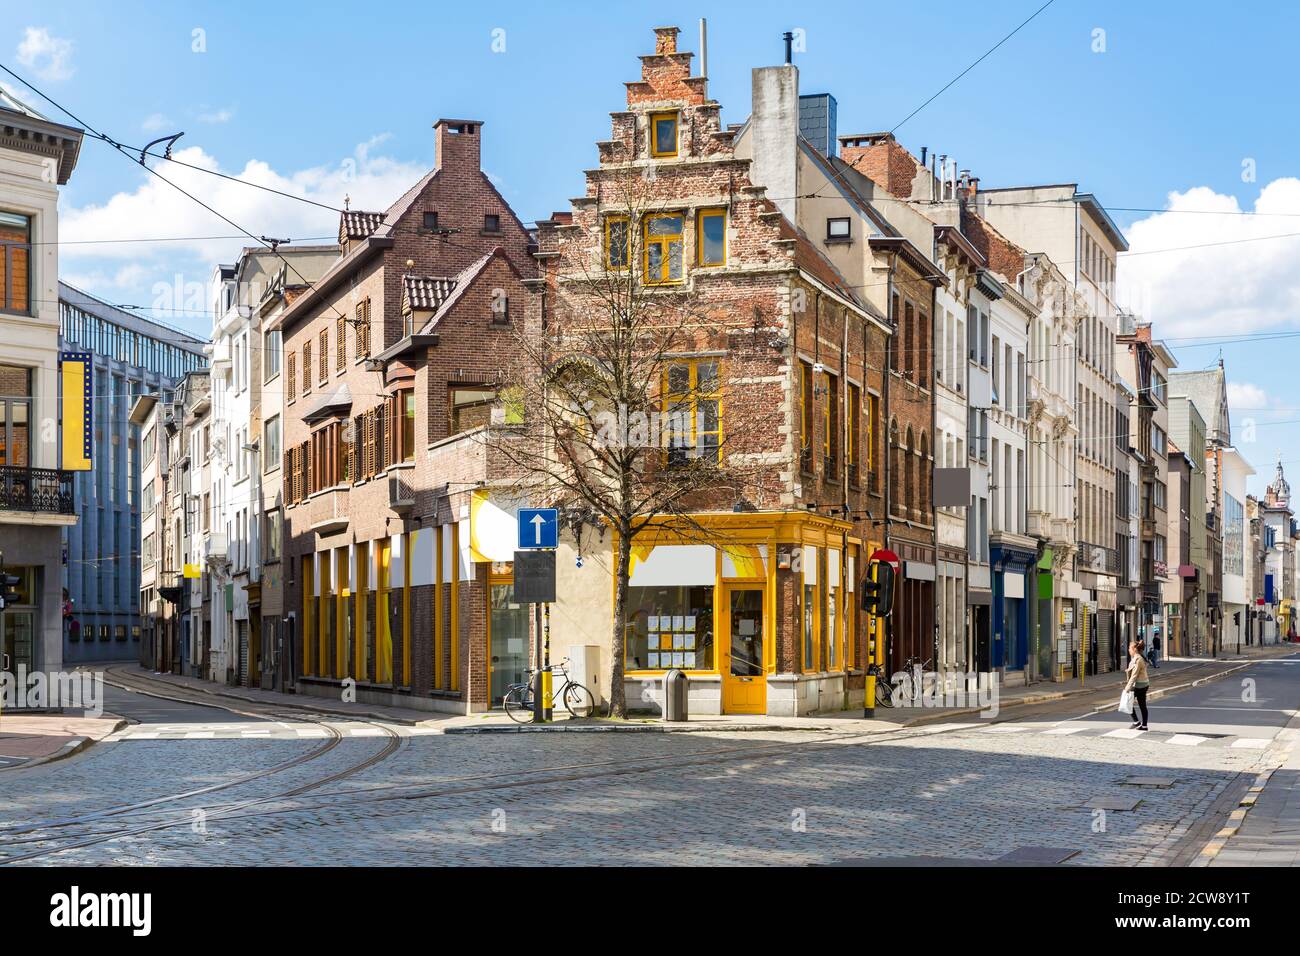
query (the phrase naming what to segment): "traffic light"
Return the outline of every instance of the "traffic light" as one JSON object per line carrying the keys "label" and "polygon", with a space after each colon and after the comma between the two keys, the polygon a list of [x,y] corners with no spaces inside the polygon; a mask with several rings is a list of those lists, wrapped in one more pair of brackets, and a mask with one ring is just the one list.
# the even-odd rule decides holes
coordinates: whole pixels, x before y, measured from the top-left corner
{"label": "traffic light", "polygon": [[870,614],[887,618],[892,611],[892,602],[895,572],[892,565],[884,561],[874,561],[869,564],[868,573],[862,584],[862,608]]}
{"label": "traffic light", "polygon": [[9,575],[4,566],[4,555],[0,551],[0,611],[9,605],[15,603],[19,600],[19,595],[16,589],[21,580],[18,575]]}

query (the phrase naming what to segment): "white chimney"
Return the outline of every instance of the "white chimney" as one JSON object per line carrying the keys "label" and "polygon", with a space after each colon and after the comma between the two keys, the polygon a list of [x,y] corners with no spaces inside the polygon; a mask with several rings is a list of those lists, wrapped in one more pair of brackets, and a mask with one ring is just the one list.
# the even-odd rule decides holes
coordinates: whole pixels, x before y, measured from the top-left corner
{"label": "white chimney", "polygon": [[766,188],[766,194],[792,223],[796,222],[796,197],[798,193],[798,170],[799,91],[797,66],[787,65],[757,68],[752,71],[752,113],[751,117],[752,157],[751,174],[756,184]]}

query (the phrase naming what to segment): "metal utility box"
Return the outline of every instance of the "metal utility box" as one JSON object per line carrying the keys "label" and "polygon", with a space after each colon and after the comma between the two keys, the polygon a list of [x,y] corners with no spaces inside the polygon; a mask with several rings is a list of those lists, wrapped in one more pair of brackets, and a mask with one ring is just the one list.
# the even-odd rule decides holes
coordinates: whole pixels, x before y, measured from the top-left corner
{"label": "metal utility box", "polygon": [[569,645],[566,653],[570,660],[570,675],[573,680],[587,688],[591,694],[598,713],[604,710],[608,702],[608,692],[604,681],[608,678],[602,671],[600,661],[600,649],[598,645],[584,644],[580,645]]}

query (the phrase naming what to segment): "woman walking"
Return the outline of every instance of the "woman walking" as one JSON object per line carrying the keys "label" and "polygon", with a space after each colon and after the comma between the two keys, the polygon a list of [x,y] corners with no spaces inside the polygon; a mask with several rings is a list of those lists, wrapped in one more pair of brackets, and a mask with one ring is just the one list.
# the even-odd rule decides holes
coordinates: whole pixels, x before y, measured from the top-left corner
{"label": "woman walking", "polygon": [[[1132,728],[1143,731],[1148,730],[1148,719],[1147,696],[1149,685],[1148,669],[1141,642],[1135,641],[1129,644],[1130,661],[1127,671],[1128,675],[1124,691],[1133,693],[1135,700]],[[1138,716],[1139,708],[1141,715],[1140,722]]]}

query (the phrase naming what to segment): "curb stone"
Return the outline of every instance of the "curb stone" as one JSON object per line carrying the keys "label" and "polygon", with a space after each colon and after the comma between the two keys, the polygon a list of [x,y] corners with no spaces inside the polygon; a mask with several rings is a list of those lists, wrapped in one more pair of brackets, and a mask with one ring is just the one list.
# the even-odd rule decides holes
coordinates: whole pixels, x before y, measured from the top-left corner
{"label": "curb stone", "polygon": [[[99,741],[91,737],[79,735],[73,738],[53,753],[44,756],[31,758],[18,764],[12,766],[0,768],[0,772],[27,769],[47,764],[74,756],[87,750]],[[103,736],[107,737],[118,732],[128,726],[128,721],[119,717],[112,729]]]}

